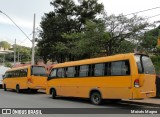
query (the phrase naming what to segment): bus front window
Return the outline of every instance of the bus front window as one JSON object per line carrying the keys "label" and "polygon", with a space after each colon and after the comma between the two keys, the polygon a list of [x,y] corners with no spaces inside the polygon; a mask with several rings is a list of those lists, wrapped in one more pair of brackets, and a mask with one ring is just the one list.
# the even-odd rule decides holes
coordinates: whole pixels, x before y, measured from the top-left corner
{"label": "bus front window", "polygon": [[32,66],[32,70],[31,75],[38,76],[47,76],[47,74],[45,68],[41,66]]}

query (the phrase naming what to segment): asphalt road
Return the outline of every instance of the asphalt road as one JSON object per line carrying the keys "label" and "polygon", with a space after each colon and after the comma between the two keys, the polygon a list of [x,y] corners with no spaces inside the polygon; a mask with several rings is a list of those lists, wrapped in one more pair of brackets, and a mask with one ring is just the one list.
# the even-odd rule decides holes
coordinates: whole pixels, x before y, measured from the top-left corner
{"label": "asphalt road", "polygon": [[108,101],[106,101],[101,105],[99,106],[91,104],[89,100],[85,99],[74,98],[58,97],[57,99],[53,99],[52,100],[51,95],[48,95],[43,92],[39,92],[35,94],[26,92],[21,93],[17,93],[14,91],[13,90],[3,91],[3,89],[0,89],[0,108],[117,108],[121,107],[123,108],[127,108],[132,106],[133,108],[136,107],[143,108],[146,106],[142,105],[133,105],[126,103],[128,104],[122,103],[112,103]]}
{"label": "asphalt road", "polygon": [[143,105],[130,104],[121,102],[119,103],[114,103],[106,101],[101,105],[96,106],[96,105],[91,104],[89,100],[83,99],[74,98],[58,97],[57,99],[53,99],[52,100],[51,95],[46,95],[45,93],[41,92],[39,92],[35,94],[31,94],[26,92],[22,93],[19,94],[12,90],[7,91],[3,91],[3,89],[0,89],[0,108],[104,108],[111,108],[113,109],[120,108],[125,110],[131,108],[137,108],[142,109],[148,107]]}

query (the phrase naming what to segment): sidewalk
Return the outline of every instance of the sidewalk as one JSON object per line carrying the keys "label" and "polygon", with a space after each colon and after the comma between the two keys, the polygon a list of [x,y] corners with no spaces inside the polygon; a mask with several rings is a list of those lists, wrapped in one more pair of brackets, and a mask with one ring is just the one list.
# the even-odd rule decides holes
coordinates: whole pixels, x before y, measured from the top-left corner
{"label": "sidewalk", "polygon": [[160,107],[160,98],[146,98],[148,99],[136,100],[132,100],[124,99],[123,102],[125,102],[135,104],[139,104],[151,106],[156,106]]}

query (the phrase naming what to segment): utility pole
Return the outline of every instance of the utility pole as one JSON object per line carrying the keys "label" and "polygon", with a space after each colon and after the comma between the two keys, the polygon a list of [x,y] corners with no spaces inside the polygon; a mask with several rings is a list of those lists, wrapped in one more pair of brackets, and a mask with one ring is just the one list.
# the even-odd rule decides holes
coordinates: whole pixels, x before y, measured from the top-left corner
{"label": "utility pole", "polygon": [[19,47],[18,50],[18,64],[20,62],[19,59]]}
{"label": "utility pole", "polygon": [[[10,18],[12,17],[10,17],[6,14],[0,10],[0,13],[4,14],[5,16],[11,20],[14,25],[15,23],[15,25],[27,38],[31,41],[32,45],[32,54],[31,58],[32,58],[31,64],[34,65],[34,60],[35,62],[34,58],[35,50],[34,51],[35,39],[35,13],[34,16],[33,31],[33,39],[31,40],[23,30]],[[15,56],[14,59],[14,65],[16,62],[16,58]],[[14,56],[17,54],[15,53],[14,53]]]}
{"label": "utility pole", "polygon": [[5,65],[5,54],[4,52],[3,61],[3,65]]}
{"label": "utility pole", "polygon": [[15,38],[14,50],[14,66],[16,63],[16,40]]}
{"label": "utility pole", "polygon": [[33,33],[32,46],[32,54],[31,58],[32,58],[31,64],[34,65],[35,63],[34,57],[35,53],[34,47],[35,45],[35,19],[36,15],[34,14],[33,29]]}

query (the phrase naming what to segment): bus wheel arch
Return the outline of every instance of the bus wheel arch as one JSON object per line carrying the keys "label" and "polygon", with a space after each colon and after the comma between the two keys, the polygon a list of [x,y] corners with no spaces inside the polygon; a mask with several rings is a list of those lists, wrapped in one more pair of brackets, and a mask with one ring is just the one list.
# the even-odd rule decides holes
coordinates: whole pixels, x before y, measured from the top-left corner
{"label": "bus wheel arch", "polygon": [[91,102],[96,105],[100,105],[102,102],[102,96],[101,92],[97,89],[94,89],[90,91],[89,96]]}
{"label": "bus wheel arch", "polygon": [[53,99],[55,99],[57,95],[56,89],[55,88],[51,88],[50,90],[50,94],[51,94]]}

